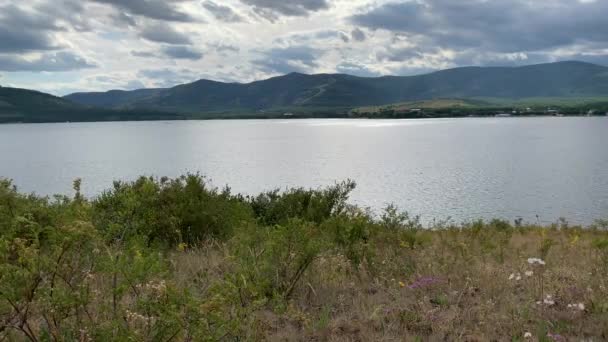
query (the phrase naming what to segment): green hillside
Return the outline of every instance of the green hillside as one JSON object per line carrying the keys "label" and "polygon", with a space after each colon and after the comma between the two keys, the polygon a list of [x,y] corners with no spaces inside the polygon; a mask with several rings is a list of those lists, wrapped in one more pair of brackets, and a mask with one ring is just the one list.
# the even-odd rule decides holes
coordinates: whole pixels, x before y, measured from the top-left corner
{"label": "green hillside", "polygon": [[608,67],[580,62],[560,62],[522,67],[470,67],[445,70],[423,75],[403,77],[391,76],[372,78],[364,78],[341,74],[329,74],[309,75],[294,73],[261,81],[244,84],[240,83],[226,83],[203,80],[166,89],[139,90],[131,92],[84,93],[70,94],[66,98],[77,103],[115,108],[141,108],[199,114],[208,113],[237,112],[260,113],[286,108],[323,108],[375,106],[404,102],[434,99],[455,99],[490,98],[497,102],[516,102],[531,98],[592,98],[608,96]]}
{"label": "green hillside", "polygon": [[39,92],[30,90],[4,87],[0,87],[0,123],[15,122],[47,122],[84,121],[107,121],[171,119],[176,119],[185,118],[181,115],[171,114],[146,109],[116,110],[104,108],[91,107],[76,103],[62,98]]}

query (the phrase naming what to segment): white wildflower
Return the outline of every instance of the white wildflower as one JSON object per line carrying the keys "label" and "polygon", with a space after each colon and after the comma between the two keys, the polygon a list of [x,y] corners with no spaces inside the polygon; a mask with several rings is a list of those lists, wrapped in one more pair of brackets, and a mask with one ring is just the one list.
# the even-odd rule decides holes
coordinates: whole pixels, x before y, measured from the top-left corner
{"label": "white wildflower", "polygon": [[527,339],[532,338],[532,334],[529,332],[525,332],[524,337],[525,338]]}
{"label": "white wildflower", "polygon": [[578,310],[583,311],[585,310],[585,306],[584,303],[580,303],[576,304],[576,303],[574,304],[568,304],[568,308],[574,309]]}
{"label": "white wildflower", "polygon": [[553,299],[552,301],[552,297],[551,295],[547,295],[545,299],[544,298],[543,303],[549,306],[555,305],[555,301]]}
{"label": "white wildflower", "polygon": [[528,278],[529,277],[533,276],[534,272],[532,271],[526,271],[525,274]]}
{"label": "white wildflower", "polygon": [[509,276],[509,280],[514,280],[519,281],[523,278],[522,277],[520,273],[513,273]]}
{"label": "white wildflower", "polygon": [[539,258],[530,258],[527,260],[529,264],[534,265],[545,265],[545,261]]}
{"label": "white wildflower", "polygon": [[556,303],[552,300],[546,299],[543,301],[545,305],[551,306],[555,304]]}

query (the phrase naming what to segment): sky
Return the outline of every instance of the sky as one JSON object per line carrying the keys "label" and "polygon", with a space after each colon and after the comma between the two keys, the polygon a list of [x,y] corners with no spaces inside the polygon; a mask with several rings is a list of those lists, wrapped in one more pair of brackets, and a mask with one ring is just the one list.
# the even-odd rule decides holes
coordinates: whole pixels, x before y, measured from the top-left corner
{"label": "sky", "polygon": [[167,87],[202,79],[230,82],[248,82],[293,72],[310,73],[346,73],[359,76],[412,75],[461,66],[514,66],[568,60],[580,60],[608,66],[608,0],[222,0],[0,0],[0,85],[33,89],[60,95],[74,92]]}

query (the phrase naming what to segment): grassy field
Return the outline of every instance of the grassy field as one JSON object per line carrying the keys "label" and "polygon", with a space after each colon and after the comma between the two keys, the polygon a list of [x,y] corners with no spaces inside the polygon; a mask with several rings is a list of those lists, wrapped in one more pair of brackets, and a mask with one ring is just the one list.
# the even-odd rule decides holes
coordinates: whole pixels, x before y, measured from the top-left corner
{"label": "grassy field", "polygon": [[590,227],[573,226],[563,219],[549,226],[497,220],[464,223],[438,222],[423,228],[418,219],[390,206],[377,215],[348,204],[347,199],[355,184],[349,181],[319,190],[294,189],[245,197],[209,187],[200,176],[188,175],[175,180],[142,178],[132,183],[118,183],[94,200],[80,196],[80,182],[76,180],[74,197],[58,196],[52,199],[21,194],[7,181],[0,182],[0,341],[475,341],[599,341],[608,339],[608,222],[600,221]]}
{"label": "grassy field", "polygon": [[441,109],[464,108],[473,108],[488,107],[492,105],[489,102],[481,101],[458,99],[438,99],[434,100],[413,101],[381,106],[370,106],[357,108],[353,110],[357,112],[377,113],[383,110],[391,109],[396,110],[419,109]]}
{"label": "grassy field", "polygon": [[549,109],[554,109],[573,114],[587,114],[589,110],[596,110],[598,114],[608,112],[608,98],[602,97],[590,97],[582,98],[534,98],[512,99],[490,98],[455,99],[439,99],[405,102],[380,106],[359,107],[352,110],[355,115],[381,115],[391,113],[407,113],[414,109],[422,110],[421,115],[427,115],[431,117],[440,116],[460,116],[464,114],[472,114],[485,115],[514,110],[520,113],[526,113],[538,115],[543,114]]}

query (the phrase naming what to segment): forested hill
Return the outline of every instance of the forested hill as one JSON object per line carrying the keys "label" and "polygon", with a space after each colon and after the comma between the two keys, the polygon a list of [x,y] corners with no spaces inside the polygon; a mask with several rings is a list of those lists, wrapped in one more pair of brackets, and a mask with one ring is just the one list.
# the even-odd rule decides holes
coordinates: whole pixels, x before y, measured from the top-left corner
{"label": "forested hill", "polygon": [[167,89],[147,89],[131,91],[114,91],[102,93],[79,93],[68,95],[66,99],[85,105],[113,108],[142,108],[174,112],[202,113],[228,111],[259,112],[276,108],[302,107],[321,108],[379,105],[408,101],[441,98],[490,98],[511,99],[534,98],[564,98],[608,96],[608,67],[580,62],[559,62],[519,67],[468,67],[445,70],[423,75],[411,76],[389,76],[374,78],[365,78],[342,74],[328,74],[308,75],[296,73],[250,83],[225,83],[206,80],[201,80]]}
{"label": "forested hill", "polygon": [[15,122],[54,122],[77,121],[81,122],[91,121],[136,120],[175,119],[184,118],[179,114],[164,113],[153,110],[145,109],[117,110],[99,107],[90,107],[48,94],[30,90],[5,87],[0,87],[0,123]]}
{"label": "forested hill", "polygon": [[[282,116],[286,112],[292,112],[301,117],[345,117],[366,106],[383,106],[427,100],[456,99],[458,103],[465,102],[473,106],[489,108],[486,114],[492,114],[492,108],[507,108],[512,105],[526,103],[525,99],[546,100],[543,104],[549,105],[575,103],[577,107],[574,112],[579,113],[595,108],[603,110],[605,106],[596,107],[595,103],[606,103],[608,98],[608,67],[580,62],[560,62],[522,67],[470,67],[445,70],[418,76],[389,76],[373,78],[365,78],[342,74],[328,74],[308,75],[295,73],[250,83],[226,83],[203,80],[166,89],[143,89],[131,91],[116,90],[100,93],[75,93],[62,98],[31,90],[0,87],[0,122],[39,122],[182,119],[225,118],[265,118]],[[593,107],[579,107],[582,101],[593,101]],[[450,111],[440,114],[445,117],[453,115]],[[432,113],[425,113],[425,117],[436,115]],[[455,101],[439,101],[444,104]],[[461,111],[457,115],[467,114]]]}

